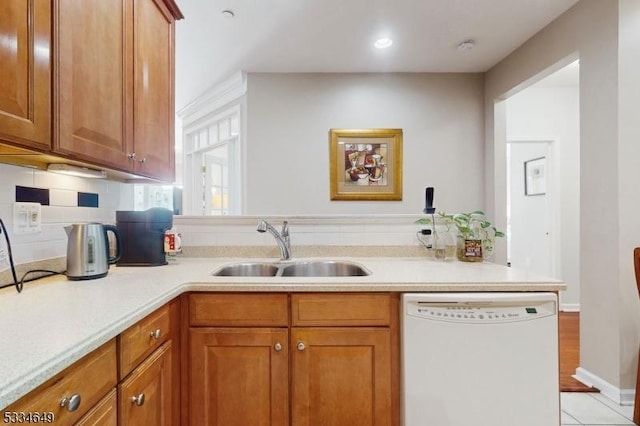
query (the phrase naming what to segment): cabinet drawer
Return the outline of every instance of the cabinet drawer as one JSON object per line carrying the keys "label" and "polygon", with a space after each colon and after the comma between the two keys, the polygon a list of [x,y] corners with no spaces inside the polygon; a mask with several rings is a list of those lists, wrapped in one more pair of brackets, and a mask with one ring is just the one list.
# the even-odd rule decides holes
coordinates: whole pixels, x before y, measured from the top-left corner
{"label": "cabinet drawer", "polygon": [[264,326],[271,327],[288,325],[288,296],[284,294],[191,294],[189,305],[190,326]]}
{"label": "cabinet drawer", "polygon": [[[116,385],[116,349],[115,340],[111,340],[49,380],[44,384],[3,411],[8,412],[52,412],[55,417],[55,425],[70,425],[77,421]],[[62,407],[61,403],[65,398],[71,402]]]}
{"label": "cabinet drawer", "polygon": [[391,294],[343,294],[333,293],[331,294],[292,294],[291,299],[292,326],[387,326],[391,324]]}
{"label": "cabinet drawer", "polygon": [[115,388],[106,396],[73,426],[117,426],[117,398],[116,390]]}
{"label": "cabinet drawer", "polygon": [[171,317],[169,305],[165,305],[126,330],[119,336],[120,342],[120,379],[122,379],[134,369],[144,358],[150,354],[170,337],[171,323]]}

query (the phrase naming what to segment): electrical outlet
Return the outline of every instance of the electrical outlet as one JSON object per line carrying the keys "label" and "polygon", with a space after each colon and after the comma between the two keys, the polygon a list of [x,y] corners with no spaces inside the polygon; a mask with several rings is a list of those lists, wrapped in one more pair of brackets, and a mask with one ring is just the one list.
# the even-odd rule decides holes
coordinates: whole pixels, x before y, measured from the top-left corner
{"label": "electrical outlet", "polygon": [[15,235],[24,234],[36,234],[41,232],[41,204],[37,203],[19,202],[15,202],[13,208],[13,231]]}

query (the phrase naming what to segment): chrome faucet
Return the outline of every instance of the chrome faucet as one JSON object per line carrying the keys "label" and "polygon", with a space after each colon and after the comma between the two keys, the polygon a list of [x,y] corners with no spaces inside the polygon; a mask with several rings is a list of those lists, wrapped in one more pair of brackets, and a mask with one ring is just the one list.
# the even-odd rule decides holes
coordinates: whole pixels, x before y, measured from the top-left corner
{"label": "chrome faucet", "polygon": [[277,243],[280,250],[281,260],[289,260],[291,257],[290,239],[289,236],[288,221],[283,221],[282,230],[279,232],[265,220],[261,220],[258,225],[256,230],[261,233],[268,232],[272,234],[276,240]]}

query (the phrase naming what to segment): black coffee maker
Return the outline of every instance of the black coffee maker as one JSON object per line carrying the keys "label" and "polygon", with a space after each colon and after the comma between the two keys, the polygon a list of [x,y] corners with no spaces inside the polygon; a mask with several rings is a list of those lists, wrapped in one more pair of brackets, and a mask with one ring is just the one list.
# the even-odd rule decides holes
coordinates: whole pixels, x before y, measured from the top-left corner
{"label": "black coffee maker", "polygon": [[163,208],[152,208],[144,211],[116,211],[116,226],[119,230],[121,243],[121,257],[116,263],[120,266],[158,266],[167,264],[164,249],[164,232],[172,228],[173,211]]}

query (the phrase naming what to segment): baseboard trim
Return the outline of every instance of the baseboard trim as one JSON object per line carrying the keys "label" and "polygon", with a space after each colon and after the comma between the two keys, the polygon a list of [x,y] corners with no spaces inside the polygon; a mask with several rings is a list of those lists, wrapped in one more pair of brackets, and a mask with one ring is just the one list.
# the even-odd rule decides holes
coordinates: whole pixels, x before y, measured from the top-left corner
{"label": "baseboard trim", "polygon": [[618,405],[629,406],[634,404],[635,389],[621,389],[615,386],[596,375],[581,367],[577,367],[574,378],[587,386],[597,388],[600,392],[603,395],[610,399]]}
{"label": "baseboard trim", "polygon": [[580,312],[580,304],[578,303],[561,303],[559,309],[560,311],[565,312]]}

